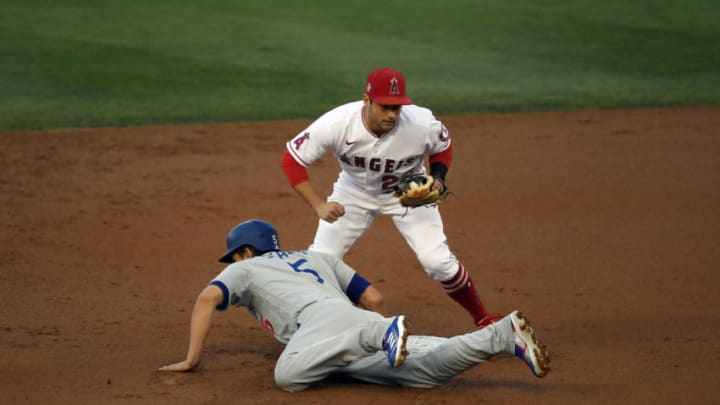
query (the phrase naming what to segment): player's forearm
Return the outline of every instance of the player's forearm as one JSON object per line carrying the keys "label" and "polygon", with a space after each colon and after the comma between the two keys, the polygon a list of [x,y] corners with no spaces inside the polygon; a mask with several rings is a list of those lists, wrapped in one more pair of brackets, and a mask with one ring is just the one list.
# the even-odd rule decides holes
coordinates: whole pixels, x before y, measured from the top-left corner
{"label": "player's forearm", "polygon": [[289,183],[298,194],[314,209],[318,211],[320,205],[324,203],[324,202],[313,188],[309,180],[309,176],[307,172],[292,156],[287,150],[285,152],[281,160],[281,168]]}
{"label": "player's forearm", "polygon": [[372,286],[368,286],[367,288],[360,297],[359,302],[360,306],[368,310],[376,312],[383,314],[384,312],[383,297],[379,290]]}
{"label": "player's forearm", "polygon": [[435,162],[431,164],[430,169],[430,175],[434,177],[439,178],[444,181],[445,181],[446,176],[448,171],[448,168],[444,163],[440,162]]}
{"label": "player's forearm", "polygon": [[430,170],[430,174],[434,177],[440,178],[441,180],[445,181],[446,175],[450,167],[452,160],[452,144],[447,149],[442,152],[429,156]]}
{"label": "player's forearm", "polygon": [[294,190],[314,209],[317,211],[319,206],[325,202],[318,194],[313,187],[309,181],[305,181],[294,186]]}
{"label": "player's forearm", "polygon": [[216,304],[212,297],[202,294],[198,298],[194,307],[191,319],[190,336],[189,349],[186,357],[186,361],[191,367],[195,367],[200,361],[204,344],[209,333]]}

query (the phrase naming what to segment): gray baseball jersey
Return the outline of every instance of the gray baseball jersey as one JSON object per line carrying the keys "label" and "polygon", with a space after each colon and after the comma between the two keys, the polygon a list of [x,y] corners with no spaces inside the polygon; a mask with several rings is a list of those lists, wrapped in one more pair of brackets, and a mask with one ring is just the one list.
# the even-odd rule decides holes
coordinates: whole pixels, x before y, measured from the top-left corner
{"label": "gray baseball jersey", "polygon": [[231,264],[210,283],[223,289],[224,301],[217,309],[224,310],[230,305],[247,307],[250,311],[280,342],[287,343],[297,329],[297,317],[303,309],[316,302],[328,299],[341,299],[350,304],[357,301],[369,284],[352,269],[339,258],[319,252],[310,254],[306,251],[278,251]]}

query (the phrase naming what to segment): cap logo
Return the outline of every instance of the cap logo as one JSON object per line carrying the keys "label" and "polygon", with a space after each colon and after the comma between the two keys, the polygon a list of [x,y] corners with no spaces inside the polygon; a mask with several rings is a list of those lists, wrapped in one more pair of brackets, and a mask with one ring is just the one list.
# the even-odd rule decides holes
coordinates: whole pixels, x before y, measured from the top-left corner
{"label": "cap logo", "polygon": [[400,95],[400,92],[398,84],[398,80],[394,77],[391,79],[391,83],[390,94],[395,95]]}
{"label": "cap logo", "polygon": [[369,73],[365,85],[365,95],[374,103],[381,105],[407,105],[412,104],[412,100],[406,96],[406,85],[405,78],[402,73],[393,70],[389,68],[382,68]]}

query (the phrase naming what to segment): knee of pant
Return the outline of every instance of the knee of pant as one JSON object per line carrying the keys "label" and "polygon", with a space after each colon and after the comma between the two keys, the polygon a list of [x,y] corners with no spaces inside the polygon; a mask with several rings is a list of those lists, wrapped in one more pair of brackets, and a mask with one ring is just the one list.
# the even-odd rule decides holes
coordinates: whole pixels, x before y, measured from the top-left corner
{"label": "knee of pant", "polygon": [[421,252],[417,254],[418,259],[428,275],[433,279],[439,281],[448,280],[454,276],[458,269],[458,262],[452,254],[444,253],[437,249],[426,252]]}
{"label": "knee of pant", "polygon": [[277,386],[282,389],[288,391],[292,392],[296,392],[304,390],[308,388],[310,384],[298,382],[300,376],[296,373],[285,370],[281,370],[276,366],[274,373],[274,378]]}

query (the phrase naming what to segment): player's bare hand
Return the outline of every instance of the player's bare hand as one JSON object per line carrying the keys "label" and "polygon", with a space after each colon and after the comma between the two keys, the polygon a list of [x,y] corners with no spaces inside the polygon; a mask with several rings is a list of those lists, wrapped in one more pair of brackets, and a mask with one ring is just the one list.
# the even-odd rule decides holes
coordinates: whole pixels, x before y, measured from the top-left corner
{"label": "player's bare hand", "polygon": [[186,361],[176,363],[159,367],[157,371],[169,371],[182,372],[194,370],[195,366]]}
{"label": "player's bare hand", "polygon": [[317,213],[320,218],[330,223],[335,222],[339,218],[345,214],[345,211],[343,205],[337,202],[332,201],[323,203],[316,208]]}

